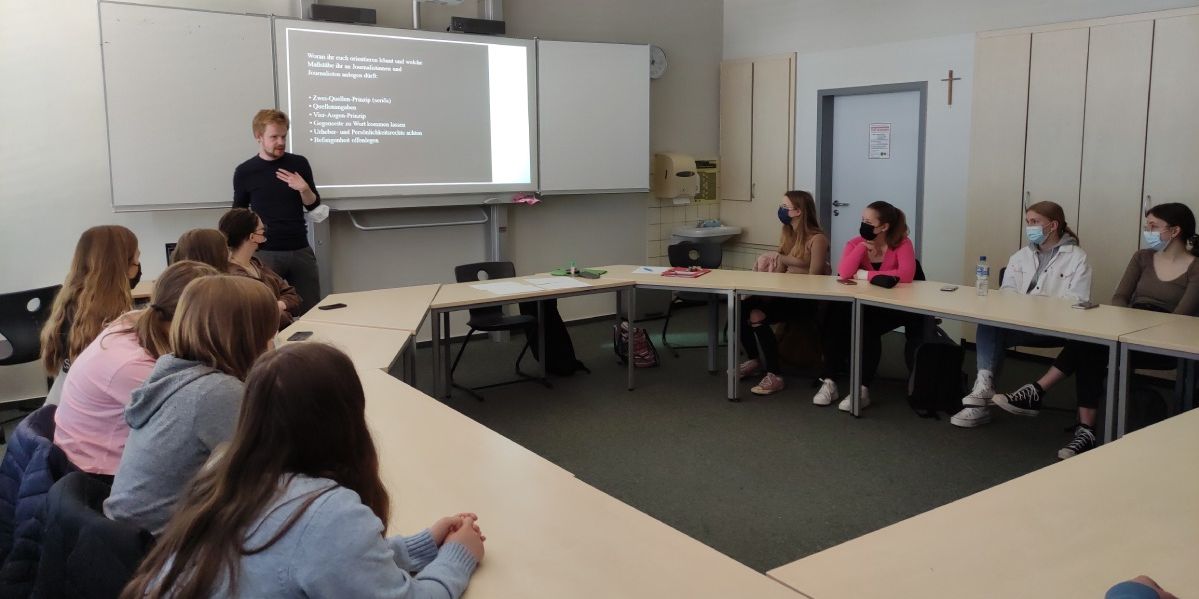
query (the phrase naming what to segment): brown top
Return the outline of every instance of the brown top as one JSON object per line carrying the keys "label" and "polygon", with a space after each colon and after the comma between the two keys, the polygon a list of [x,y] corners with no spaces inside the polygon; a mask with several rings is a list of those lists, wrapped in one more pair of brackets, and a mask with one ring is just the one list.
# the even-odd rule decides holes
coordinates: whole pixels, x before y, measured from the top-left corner
{"label": "brown top", "polygon": [[255,276],[241,266],[231,261],[229,265],[229,273],[254,279],[264,283],[274,294],[277,300],[284,302],[287,311],[281,314],[279,328],[281,330],[291,323],[297,315],[302,302],[301,298],[294,288],[288,282],[262,263],[255,257],[251,257],[251,263],[259,273]]}
{"label": "brown top", "polygon": [[1184,274],[1170,281],[1163,281],[1158,278],[1153,262],[1155,251],[1148,249],[1143,249],[1135,253],[1130,261],[1113,297],[1112,303],[1116,306],[1142,308],[1187,315],[1199,315],[1199,259],[1193,260]]}
{"label": "brown top", "polygon": [[[785,272],[792,274],[827,274],[831,272],[829,257],[828,237],[821,233],[817,233],[807,240],[801,256],[791,256],[801,262],[797,265],[788,265]],[[817,266],[817,273],[812,273],[812,266],[814,262]],[[816,247],[817,241],[822,242]]]}

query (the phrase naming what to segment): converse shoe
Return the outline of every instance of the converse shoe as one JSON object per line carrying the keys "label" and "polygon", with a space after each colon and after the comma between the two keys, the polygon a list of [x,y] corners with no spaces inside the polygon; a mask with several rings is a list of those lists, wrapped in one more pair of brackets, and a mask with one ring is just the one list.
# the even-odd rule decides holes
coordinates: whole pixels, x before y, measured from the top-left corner
{"label": "converse shoe", "polygon": [[772,373],[767,373],[757,385],[751,388],[751,392],[757,395],[768,395],[783,390],[785,387],[783,379]]}
{"label": "converse shoe", "polygon": [[837,386],[833,379],[830,378],[826,379],[819,379],[821,382],[821,386],[813,398],[813,404],[820,406],[827,406],[831,404],[839,394]]}
{"label": "converse shoe", "polygon": [[996,394],[993,385],[993,377],[991,372],[986,370],[979,370],[972,391],[962,399],[962,403],[966,406],[985,406],[992,404],[992,397]]}
{"label": "converse shoe", "polygon": [[976,406],[966,405],[964,408],[950,418],[950,423],[956,426],[966,428],[974,428],[989,423],[991,419],[989,408],[985,406]]}
{"label": "converse shoe", "polygon": [[738,375],[739,379],[744,379],[759,374],[761,371],[761,366],[759,360],[755,359],[751,359],[741,363],[738,367]]}
{"label": "converse shoe", "polygon": [[1073,439],[1064,447],[1058,451],[1057,457],[1061,460],[1067,459],[1094,448],[1098,445],[1097,444],[1093,429],[1085,425],[1080,424],[1076,429]]}
{"label": "converse shoe", "polygon": [[1012,393],[994,395],[992,399],[995,405],[1012,414],[1024,416],[1038,416],[1042,402],[1041,391],[1033,382],[1022,386]]}
{"label": "converse shoe", "polygon": [[[870,406],[870,399],[867,386],[860,386],[860,391],[859,410],[864,409]],[[845,412],[852,412],[852,398],[848,394],[838,405],[838,409]]]}

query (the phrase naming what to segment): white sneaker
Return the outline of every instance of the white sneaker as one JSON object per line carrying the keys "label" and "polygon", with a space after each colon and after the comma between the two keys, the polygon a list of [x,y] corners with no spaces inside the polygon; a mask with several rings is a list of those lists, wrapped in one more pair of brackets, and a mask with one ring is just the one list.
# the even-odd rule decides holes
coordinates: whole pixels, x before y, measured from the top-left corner
{"label": "white sneaker", "polygon": [[974,428],[990,422],[991,418],[989,408],[985,406],[974,406],[968,405],[950,418],[950,423],[956,426],[966,428]]}
{"label": "white sneaker", "polygon": [[[859,409],[865,409],[871,404],[867,386],[860,386],[860,392]],[[847,395],[838,405],[839,410],[847,412],[851,412],[852,408],[852,397]]]}
{"label": "white sneaker", "polygon": [[833,379],[821,379],[822,383],[820,388],[813,398],[813,404],[820,406],[826,406],[831,405],[835,398],[839,395],[837,385]]}
{"label": "white sneaker", "polygon": [[977,407],[992,405],[992,398],[995,394],[993,383],[993,376],[991,372],[986,370],[979,370],[972,391],[962,399],[962,403],[968,407],[974,406]]}

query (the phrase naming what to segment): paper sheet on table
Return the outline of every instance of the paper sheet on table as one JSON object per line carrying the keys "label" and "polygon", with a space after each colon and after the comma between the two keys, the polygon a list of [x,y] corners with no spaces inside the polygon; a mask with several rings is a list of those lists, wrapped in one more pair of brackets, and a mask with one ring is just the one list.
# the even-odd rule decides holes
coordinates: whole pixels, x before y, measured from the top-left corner
{"label": "paper sheet on table", "polygon": [[660,275],[669,269],[671,267],[644,266],[641,266],[632,271],[635,274],[651,274]]}
{"label": "paper sheet on table", "polygon": [[559,276],[554,277],[540,278],[527,278],[525,281],[545,290],[562,289],[588,287],[589,285],[571,277]]}
{"label": "paper sheet on table", "polygon": [[542,290],[535,286],[517,282],[506,281],[502,282],[487,283],[471,285],[474,288],[490,292],[497,295],[503,295],[525,293],[534,293]]}

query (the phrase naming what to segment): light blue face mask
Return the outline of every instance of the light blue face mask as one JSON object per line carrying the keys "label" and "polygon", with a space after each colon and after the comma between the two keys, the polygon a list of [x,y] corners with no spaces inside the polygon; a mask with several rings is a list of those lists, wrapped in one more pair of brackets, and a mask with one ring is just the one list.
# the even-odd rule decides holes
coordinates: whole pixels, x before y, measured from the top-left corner
{"label": "light blue face mask", "polygon": [[1026,226],[1026,236],[1030,243],[1035,245],[1039,245],[1044,241],[1046,237],[1044,233],[1043,227],[1039,225],[1033,226]]}
{"label": "light blue face mask", "polygon": [[1150,249],[1157,251],[1163,251],[1168,245],[1170,240],[1162,240],[1160,231],[1143,231],[1142,233],[1144,244]]}

